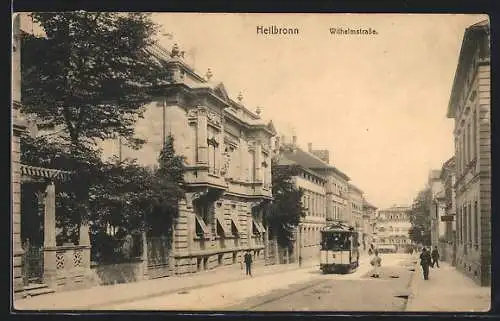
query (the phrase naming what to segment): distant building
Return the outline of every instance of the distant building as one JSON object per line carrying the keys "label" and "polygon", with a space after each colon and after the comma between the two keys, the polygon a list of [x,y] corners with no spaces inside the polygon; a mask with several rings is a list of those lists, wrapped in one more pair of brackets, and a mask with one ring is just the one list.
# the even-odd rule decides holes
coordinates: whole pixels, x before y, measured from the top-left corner
{"label": "distant building", "polygon": [[327,178],[328,182],[326,186],[327,200],[327,221],[343,221],[348,222],[350,213],[349,206],[349,202],[348,183],[350,179],[345,173],[341,171],[333,165],[330,152],[327,150],[322,149],[318,150],[313,148],[311,143],[309,143],[308,148],[309,152],[321,160],[326,166],[316,163],[311,163],[310,166]]}
{"label": "distant building", "polygon": [[444,229],[445,229],[442,241],[439,245],[440,247],[441,258],[453,265],[456,265],[456,217],[455,194],[454,186],[455,182],[455,157],[452,157],[443,164],[441,171],[440,179],[443,185],[444,193],[444,215],[441,216],[441,221],[445,224]]}
{"label": "distant building", "polygon": [[374,239],[376,232],[376,213],[377,207],[371,204],[364,198],[363,207],[363,220],[362,218],[363,226],[363,233],[361,238],[362,242],[363,249],[367,249],[370,245],[374,243]]}
{"label": "distant building", "polygon": [[349,206],[348,215],[348,221],[350,225],[354,226],[355,230],[362,235],[363,233],[363,208],[364,202],[363,191],[354,185],[352,184],[348,184]]}
{"label": "distant building", "polygon": [[429,173],[428,182],[428,186],[429,186],[432,198],[432,201],[430,209],[431,229],[431,243],[432,247],[439,245],[440,238],[444,237],[445,231],[445,224],[441,221],[441,217],[445,215],[445,197],[444,192],[443,185],[440,178],[441,176],[441,170],[433,170]]}
{"label": "distant building", "polygon": [[389,208],[379,210],[377,216],[377,232],[376,245],[392,245],[396,246],[398,250],[403,250],[407,245],[412,244],[411,240],[409,236],[409,231],[411,227],[411,223],[409,217],[410,207],[404,206],[394,206]]}
{"label": "distant building", "polygon": [[455,160],[457,225],[457,268],[465,273],[482,285],[491,285],[491,137],[490,114],[490,31],[488,20],[469,26],[465,31],[448,107],[447,116],[454,119]]}
{"label": "distant building", "polygon": [[302,203],[305,210],[306,216],[302,218],[296,232],[296,240],[294,248],[294,254],[296,258],[301,257],[303,260],[316,259],[319,254],[320,246],[320,232],[326,223],[326,187],[327,179],[318,173],[306,167],[314,161],[320,161],[317,157],[303,150],[296,145],[296,140],[293,144],[282,144],[280,147],[280,153],[278,159],[278,166],[293,166],[299,169],[299,173],[294,178],[295,185],[304,191]]}
{"label": "distant building", "polygon": [[291,140],[287,140],[286,137],[280,137],[280,160],[281,164],[292,164],[299,165],[301,169],[301,173],[296,179],[297,186],[303,188],[305,192],[303,203],[307,211],[306,217],[301,222],[297,230],[298,240],[296,255],[300,255],[304,259],[313,258],[319,255],[320,237],[320,229],[330,221],[348,221],[349,217],[349,207],[348,182],[350,178],[344,173],[331,164],[330,153],[326,150],[312,150],[312,144],[308,145],[308,152],[297,146],[297,137],[293,136]]}

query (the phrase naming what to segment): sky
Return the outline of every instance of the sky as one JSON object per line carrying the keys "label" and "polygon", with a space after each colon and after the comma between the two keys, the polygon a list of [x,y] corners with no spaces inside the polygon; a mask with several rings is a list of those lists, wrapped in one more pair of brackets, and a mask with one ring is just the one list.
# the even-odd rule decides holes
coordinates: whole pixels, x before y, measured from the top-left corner
{"label": "sky", "polygon": [[[242,92],[244,105],[254,112],[259,105],[264,120],[272,120],[280,134],[296,135],[300,147],[307,150],[308,143],[312,143],[314,149],[329,149],[331,163],[350,177],[352,183],[364,191],[366,199],[380,209],[396,205],[409,205],[419,190],[425,186],[430,169],[440,169],[442,164],[453,155],[453,120],[445,117],[464,31],[468,26],[488,18],[484,15],[392,14],[285,14],[153,13],[153,20],[161,26],[160,43],[169,50],[176,42],[185,53],[185,60],[203,76],[210,67],[213,74],[212,80],[222,82],[233,100]],[[299,28],[298,35],[266,35],[257,33],[257,26]],[[330,28],[377,30],[377,35],[331,35]],[[21,23],[27,28],[34,27],[29,18]]]}
{"label": "sky", "polygon": [[[453,120],[445,117],[464,31],[470,25],[488,18],[483,15],[300,14],[257,14],[155,13],[152,18],[162,26],[161,44],[170,49],[175,42],[185,53],[186,61],[204,76],[209,67],[213,74],[213,80],[223,82],[230,96],[236,98],[240,91],[243,95],[243,104],[253,112],[259,105],[264,119],[273,121],[279,132],[288,135],[296,134],[299,147],[307,149],[307,144],[312,143],[314,149],[330,149],[330,162],[349,176],[352,183],[363,190],[368,201],[381,209],[395,205],[409,205],[420,189],[424,187],[430,170],[441,168],[442,164],[453,155]],[[299,28],[298,35],[273,35],[257,34],[257,26],[268,26]],[[377,35],[330,35],[330,27],[347,29],[370,28],[377,31]]]}

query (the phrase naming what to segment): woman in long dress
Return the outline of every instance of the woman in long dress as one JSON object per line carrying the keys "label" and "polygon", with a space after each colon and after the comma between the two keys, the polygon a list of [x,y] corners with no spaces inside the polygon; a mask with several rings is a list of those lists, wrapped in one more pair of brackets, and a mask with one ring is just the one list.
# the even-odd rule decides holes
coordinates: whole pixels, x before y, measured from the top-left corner
{"label": "woman in long dress", "polygon": [[378,255],[378,250],[375,250],[374,252],[374,256],[370,262],[373,267],[373,272],[372,277],[377,278],[379,278],[379,269],[381,265],[381,259]]}

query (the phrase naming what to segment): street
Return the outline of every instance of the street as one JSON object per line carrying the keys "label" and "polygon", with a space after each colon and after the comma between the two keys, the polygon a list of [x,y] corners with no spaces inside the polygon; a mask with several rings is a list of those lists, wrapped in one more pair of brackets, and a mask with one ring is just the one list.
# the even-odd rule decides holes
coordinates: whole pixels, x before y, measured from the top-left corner
{"label": "street", "polygon": [[182,291],[172,294],[110,306],[102,306],[98,309],[113,310],[184,310],[253,311],[402,311],[405,307],[411,273],[407,266],[411,261],[408,254],[387,254],[382,256],[383,264],[379,279],[370,278],[369,256],[363,256],[359,267],[356,272],[349,274],[330,274],[324,275],[315,267],[289,271],[276,275],[267,275],[259,276],[257,269],[252,277],[242,280],[200,288],[189,291]]}

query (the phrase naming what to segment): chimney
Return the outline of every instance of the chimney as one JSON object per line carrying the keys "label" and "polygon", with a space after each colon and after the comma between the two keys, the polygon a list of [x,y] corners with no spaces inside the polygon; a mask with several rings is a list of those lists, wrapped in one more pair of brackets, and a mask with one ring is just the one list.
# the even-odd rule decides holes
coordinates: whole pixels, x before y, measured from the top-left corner
{"label": "chimney", "polygon": [[308,143],[308,152],[311,153],[312,153],[312,143]]}
{"label": "chimney", "polygon": [[293,136],[292,137],[292,145],[295,146],[297,145],[297,136],[295,135]]}

